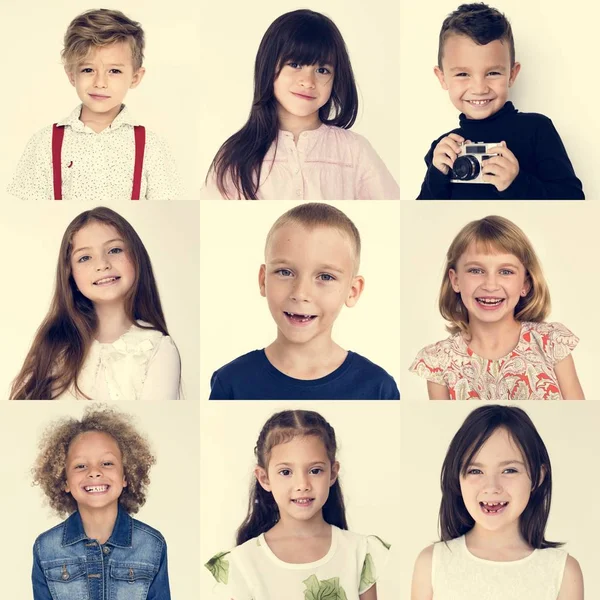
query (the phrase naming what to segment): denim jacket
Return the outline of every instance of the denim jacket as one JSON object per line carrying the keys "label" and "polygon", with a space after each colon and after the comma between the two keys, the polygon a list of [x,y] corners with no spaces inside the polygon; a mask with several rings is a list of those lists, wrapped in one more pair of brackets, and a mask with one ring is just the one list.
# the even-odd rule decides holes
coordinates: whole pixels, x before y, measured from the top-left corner
{"label": "denim jacket", "polygon": [[39,536],[34,544],[32,578],[34,600],[170,600],[166,543],[160,532],[133,518],[119,505],[117,518],[110,538],[103,545],[86,536],[78,510],[65,521]]}

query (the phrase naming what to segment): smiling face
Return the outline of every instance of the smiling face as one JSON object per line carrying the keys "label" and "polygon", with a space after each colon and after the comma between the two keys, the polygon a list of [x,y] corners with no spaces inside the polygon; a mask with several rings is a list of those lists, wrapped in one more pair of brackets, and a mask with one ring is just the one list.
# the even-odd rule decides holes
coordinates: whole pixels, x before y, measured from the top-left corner
{"label": "smiling face", "polygon": [[317,118],[319,109],[326,104],[331,95],[334,78],[333,67],[329,65],[302,65],[293,61],[288,61],[282,68],[274,83],[274,94],[276,99],[279,119],[284,122],[291,117],[295,117],[312,121]]}
{"label": "smiling face", "polygon": [[529,292],[530,284],[525,267],[517,257],[511,254],[493,254],[485,253],[475,242],[470,245],[457,262],[456,269],[449,269],[449,277],[454,291],[460,293],[462,301],[468,312],[470,324],[476,321],[487,323],[493,323],[503,321],[514,322],[514,310],[520,298],[525,296]]}
{"label": "smiling face", "polygon": [[296,436],[288,442],[276,445],[271,450],[267,470],[257,467],[255,474],[261,485],[265,490],[272,493],[279,510],[281,520],[287,519],[305,521],[313,519],[322,519],[322,509],[329,495],[329,489],[336,481],[340,463],[331,464],[323,441],[318,436]]}
{"label": "smiling face", "polygon": [[104,510],[117,507],[119,497],[127,483],[125,478],[121,451],[115,439],[107,433],[96,431],[89,431],[78,435],[71,443],[68,450],[66,461],[66,482],[65,491],[71,493],[76,502],[80,511]]}
{"label": "smiling face", "polygon": [[277,325],[280,338],[295,344],[305,344],[314,340],[330,339],[333,325],[343,305],[351,307],[356,303],[364,285],[363,278],[355,275],[356,261],[355,252],[349,237],[333,227],[318,226],[310,230],[297,223],[290,223],[282,226],[273,232],[266,250],[266,264],[262,265],[259,272],[260,293],[267,298],[270,311]]}
{"label": "smiling face", "polygon": [[518,529],[519,518],[528,504],[532,489],[532,482],[528,473],[524,457],[506,429],[498,427],[474,456],[471,462],[467,465],[465,474],[460,476],[460,485],[463,501],[477,528],[495,531],[512,528]]}
{"label": "smiling face", "polygon": [[81,115],[82,119],[97,114],[110,115],[113,119],[119,112],[123,101],[129,89],[137,87],[145,73],[143,67],[134,73],[131,46],[128,42],[119,42],[111,45],[93,48],[83,62],[74,66],[66,71],[70,82],[75,88],[84,108]]}
{"label": "smiling face", "polygon": [[70,259],[72,275],[79,291],[94,304],[123,303],[126,296],[135,281],[135,268],[130,258],[130,251],[122,237],[114,227],[97,221],[92,221],[83,227],[73,236],[72,245],[73,250]]}
{"label": "smiling face", "polygon": [[502,108],[508,99],[509,89],[515,81],[520,69],[520,64],[516,63],[511,67],[510,50],[507,41],[496,40],[481,46],[465,35],[451,35],[445,40],[442,65],[435,67],[434,71],[444,90],[448,90],[451,101],[456,108],[470,119],[483,119],[492,115]]}

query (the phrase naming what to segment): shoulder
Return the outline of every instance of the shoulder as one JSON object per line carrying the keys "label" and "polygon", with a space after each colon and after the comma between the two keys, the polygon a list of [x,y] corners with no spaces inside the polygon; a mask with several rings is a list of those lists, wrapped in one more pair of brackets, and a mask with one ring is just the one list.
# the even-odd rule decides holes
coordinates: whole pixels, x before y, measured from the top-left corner
{"label": "shoulder", "polygon": [[523,330],[522,337],[527,341],[531,341],[535,339],[543,352],[551,354],[558,360],[562,359],[577,346],[579,339],[574,333],[561,323],[555,322],[542,322],[538,323],[530,322],[525,322],[522,324]]}
{"label": "shoulder", "polygon": [[411,598],[419,600],[431,599],[433,593],[432,580],[432,565],[433,561],[434,545],[430,545],[421,551],[416,559],[413,571]]}
{"label": "shoulder", "polygon": [[352,146],[359,150],[365,148],[372,149],[371,145],[365,137],[351,130],[335,126],[323,125],[322,128],[323,133],[322,134],[324,139],[326,139],[328,143],[339,144],[346,146]]}
{"label": "shoulder", "polygon": [[465,345],[460,333],[456,333],[443,340],[427,345],[418,352],[411,368],[413,371],[418,370],[419,365],[428,365],[434,367],[438,367],[445,368],[454,356],[465,353]]}
{"label": "shoulder", "polygon": [[435,548],[437,544],[432,544],[422,550],[416,558],[414,568],[414,576],[417,577],[427,576],[430,580],[431,574],[433,557]]}
{"label": "shoulder", "polygon": [[41,549],[54,546],[61,543],[64,533],[64,529],[66,521],[64,521],[40,534],[36,539],[34,544],[36,548]]}
{"label": "shoulder", "polygon": [[383,368],[361,355],[355,352],[349,350],[349,355],[351,359],[353,368],[358,368],[372,377],[391,378],[391,377]]}
{"label": "shoulder", "polygon": [[359,373],[361,381],[370,385],[375,384],[379,386],[379,399],[399,399],[399,394],[395,379],[384,369],[363,356],[357,353],[349,351],[350,363],[350,369],[355,373]]}
{"label": "shoulder", "polygon": [[546,126],[552,126],[552,122],[550,118],[540,113],[530,112],[525,112],[515,111],[514,116],[520,124],[525,123],[541,127]]}
{"label": "shoulder", "polygon": [[243,355],[226,364],[215,371],[214,376],[227,376],[258,367],[263,365],[265,359],[263,350],[254,350]]}
{"label": "shoulder", "polygon": [[583,600],[584,586],[581,568],[577,560],[572,555],[567,555],[562,578],[559,595],[557,600]]}
{"label": "shoulder", "polygon": [[39,130],[31,136],[28,142],[26,150],[30,152],[34,151],[39,148],[46,150],[49,152],[51,151],[51,142],[53,127],[53,123]]}
{"label": "shoulder", "polygon": [[131,518],[133,527],[134,535],[135,536],[142,538],[155,543],[156,544],[162,546],[166,544],[164,536],[156,529],[137,519]]}

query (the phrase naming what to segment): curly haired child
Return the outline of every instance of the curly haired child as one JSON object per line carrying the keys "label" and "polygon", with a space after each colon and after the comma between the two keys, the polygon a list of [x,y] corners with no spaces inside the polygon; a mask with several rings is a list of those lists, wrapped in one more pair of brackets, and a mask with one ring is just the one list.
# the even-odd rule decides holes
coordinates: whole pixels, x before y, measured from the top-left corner
{"label": "curly haired child", "polygon": [[147,441],[136,429],[127,415],[101,405],[89,406],[80,420],[69,417],[60,419],[49,426],[40,440],[38,456],[33,471],[34,483],[42,488],[52,509],[61,516],[69,515],[65,521],[38,536],[34,544],[32,579],[34,600],[105,600],[124,597],[142,600],[170,600],[166,543],[159,531],[131,517],[145,504],[150,470],[156,461]]}

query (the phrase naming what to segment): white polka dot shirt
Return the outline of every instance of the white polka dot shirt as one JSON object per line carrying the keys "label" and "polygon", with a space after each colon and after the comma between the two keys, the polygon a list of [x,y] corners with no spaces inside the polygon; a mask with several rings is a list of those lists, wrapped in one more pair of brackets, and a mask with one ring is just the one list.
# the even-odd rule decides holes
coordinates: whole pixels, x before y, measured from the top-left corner
{"label": "white polka dot shirt", "polygon": [[[82,200],[98,202],[109,200],[130,200],[132,195],[135,154],[134,125],[138,125],[124,105],[112,124],[98,134],[79,120],[81,109],[81,104],[65,119],[58,122],[58,126],[65,125],[61,156],[62,196],[64,200]],[[54,200],[52,157],[52,124],[36,133],[28,143],[12,180],[7,189],[9,193],[23,200]],[[172,200],[181,197],[181,184],[174,161],[166,144],[157,136],[146,129],[146,138],[140,198],[151,200]]]}

